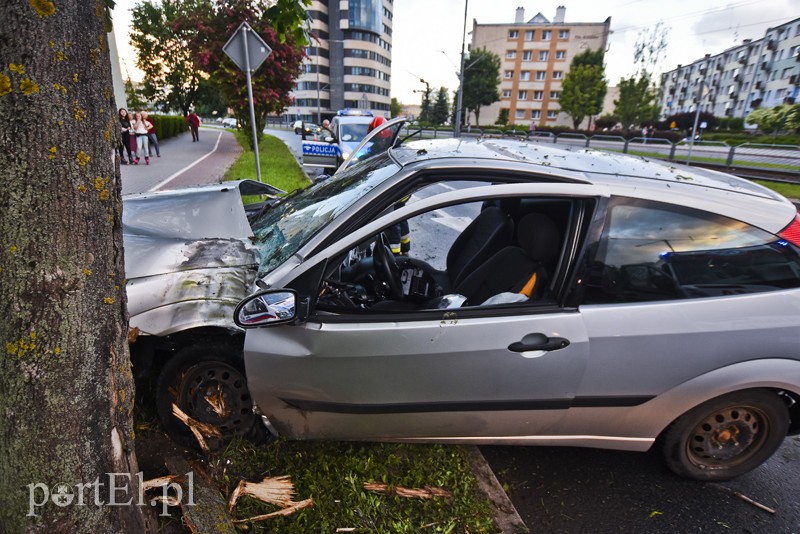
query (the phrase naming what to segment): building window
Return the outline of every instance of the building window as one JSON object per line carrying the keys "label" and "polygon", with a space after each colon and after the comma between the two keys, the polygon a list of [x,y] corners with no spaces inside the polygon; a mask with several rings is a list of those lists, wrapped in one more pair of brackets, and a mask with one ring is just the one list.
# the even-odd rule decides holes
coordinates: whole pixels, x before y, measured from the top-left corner
{"label": "building window", "polygon": [[547,30],[543,30],[542,33],[542,39],[543,41],[547,41],[551,40],[552,32],[553,31]]}
{"label": "building window", "polygon": [[502,97],[510,100],[512,92],[510,89],[504,89],[502,93]]}
{"label": "building window", "polygon": [[553,71],[553,80],[559,80],[563,78],[563,71]]}
{"label": "building window", "polygon": [[525,41],[533,41],[534,39],[535,32],[532,30],[527,30],[529,31],[525,31],[524,38]]}
{"label": "building window", "polygon": [[530,79],[530,71],[521,71],[520,76],[520,80],[523,81],[529,81]]}
{"label": "building window", "polygon": [[569,37],[569,30],[561,29],[563,30],[559,30],[558,37],[560,39],[568,39]]}
{"label": "building window", "polygon": [[525,90],[521,90],[519,91],[518,92],[518,100],[527,100],[528,94],[529,93]]}
{"label": "building window", "polygon": [[551,110],[547,112],[547,118],[549,119],[553,119],[557,118],[558,111],[552,110]]}
{"label": "building window", "polygon": [[540,119],[541,117],[541,111],[539,110],[532,110],[531,113],[531,119]]}
{"label": "building window", "polygon": [[526,110],[522,109],[517,109],[515,112],[515,117],[517,120],[521,120],[525,119],[525,114]]}
{"label": "building window", "polygon": [[560,96],[560,92],[558,91],[550,91],[550,99],[553,100],[558,100]]}
{"label": "building window", "polygon": [[515,59],[516,57],[516,51],[514,50],[508,50],[506,53],[506,58],[509,59]]}
{"label": "building window", "polygon": [[547,72],[545,71],[537,71],[536,74],[536,81],[542,81],[546,80],[546,76]]}
{"label": "building window", "polygon": [[541,101],[543,98],[544,91],[538,90],[533,92],[533,100],[536,100]]}
{"label": "building window", "polygon": [[529,51],[523,51],[522,60],[525,61],[532,61],[533,57],[533,51],[527,50]]}
{"label": "building window", "polygon": [[509,30],[508,34],[508,38],[510,39],[514,39],[518,38],[518,30]]}
{"label": "building window", "polygon": [[566,59],[566,51],[560,50],[561,51],[556,51],[556,57],[555,55],[556,60],[562,60]]}
{"label": "building window", "polygon": [[539,61],[547,61],[549,56],[549,52],[547,51],[539,51],[538,58]]}
{"label": "building window", "polygon": [[513,77],[514,71],[506,70],[508,71],[504,71],[504,79],[513,79]]}

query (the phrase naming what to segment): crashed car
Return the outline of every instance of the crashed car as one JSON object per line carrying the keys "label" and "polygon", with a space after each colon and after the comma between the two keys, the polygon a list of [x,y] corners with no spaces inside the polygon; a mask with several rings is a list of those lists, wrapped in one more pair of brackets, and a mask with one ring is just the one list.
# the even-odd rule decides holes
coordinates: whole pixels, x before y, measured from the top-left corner
{"label": "crashed car", "polygon": [[[244,274],[211,294],[252,291],[227,318],[230,301],[207,314],[196,304],[194,328],[165,334],[180,347],[164,365],[159,380],[159,407],[173,402],[193,418],[220,428],[224,437],[255,434],[266,425],[271,433],[293,438],[458,443],[579,446],[638,451],[659,447],[668,467],[684,478],[724,481],[763,464],[788,435],[800,432],[800,216],[790,202],[768,189],[726,174],[578,148],[503,139],[397,141],[402,121],[390,121],[391,141],[382,152],[369,136],[335,175],[246,216],[244,209],[232,214],[248,237],[226,235],[230,246],[211,256]],[[394,256],[386,245],[385,231],[406,220],[415,239],[409,255]],[[175,279],[169,286],[152,287],[153,299],[184,287],[217,282]],[[161,408],[161,419],[175,438],[190,442],[192,435]],[[196,257],[186,241],[186,252],[174,253],[175,267]],[[191,226],[176,215],[175,227]]]}

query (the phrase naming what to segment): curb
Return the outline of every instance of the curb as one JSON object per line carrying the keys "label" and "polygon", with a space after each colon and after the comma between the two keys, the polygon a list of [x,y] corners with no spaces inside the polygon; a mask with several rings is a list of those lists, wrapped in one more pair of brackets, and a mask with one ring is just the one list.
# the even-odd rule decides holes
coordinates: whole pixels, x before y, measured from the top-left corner
{"label": "curb", "polygon": [[478,482],[478,490],[486,496],[494,511],[494,522],[499,531],[505,534],[528,534],[530,531],[521,518],[477,446],[465,446],[470,467]]}

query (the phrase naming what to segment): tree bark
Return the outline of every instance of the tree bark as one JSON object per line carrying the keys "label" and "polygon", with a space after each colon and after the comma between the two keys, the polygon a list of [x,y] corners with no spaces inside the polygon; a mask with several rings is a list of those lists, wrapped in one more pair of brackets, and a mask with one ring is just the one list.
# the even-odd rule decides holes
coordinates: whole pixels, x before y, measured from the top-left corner
{"label": "tree bark", "polygon": [[112,155],[119,136],[104,19],[104,0],[5,0],[0,5],[0,176],[0,437],[0,530],[11,532],[145,532],[145,507],[139,505],[132,427],[133,383],[126,339],[127,318],[121,230],[120,174]]}

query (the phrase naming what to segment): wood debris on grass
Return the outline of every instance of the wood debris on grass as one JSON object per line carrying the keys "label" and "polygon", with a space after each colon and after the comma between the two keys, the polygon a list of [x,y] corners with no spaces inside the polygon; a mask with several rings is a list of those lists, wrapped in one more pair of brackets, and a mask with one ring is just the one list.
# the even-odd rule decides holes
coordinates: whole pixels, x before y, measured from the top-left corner
{"label": "wood debris on grass", "polygon": [[234,520],[234,523],[240,523],[263,520],[269,518],[289,515],[301,509],[313,506],[314,502],[312,497],[299,502],[292,501],[295,494],[294,486],[289,476],[281,476],[279,477],[266,477],[260,482],[249,482],[242,479],[232,493],[228,503],[228,508],[231,512],[240,496],[246,495],[270,504],[279,506],[281,510],[266,514],[239,520]]}
{"label": "wood debris on grass", "polygon": [[222,440],[222,433],[215,427],[192,418],[182,411],[174,402],[172,405],[172,414],[186,425],[187,425],[197,440],[204,453],[208,454],[210,450],[205,440],[204,436]]}
{"label": "wood debris on grass", "polygon": [[129,329],[127,336],[128,343],[131,344],[135,343],[139,336],[141,332],[139,328],[138,327],[134,327],[134,328]]}
{"label": "wood debris on grass", "polygon": [[452,498],[452,492],[439,488],[426,486],[422,488],[407,488],[400,486],[392,486],[385,483],[364,483],[364,488],[369,491],[387,495],[394,495],[407,498],[418,498],[429,499],[437,497],[441,497]]}
{"label": "wood debris on grass", "polygon": [[152,489],[162,487],[170,484],[179,477],[176,475],[170,475],[148,480],[143,482],[143,491],[148,491]]}

